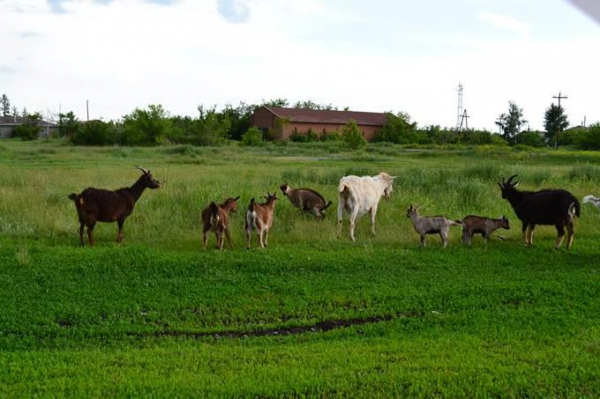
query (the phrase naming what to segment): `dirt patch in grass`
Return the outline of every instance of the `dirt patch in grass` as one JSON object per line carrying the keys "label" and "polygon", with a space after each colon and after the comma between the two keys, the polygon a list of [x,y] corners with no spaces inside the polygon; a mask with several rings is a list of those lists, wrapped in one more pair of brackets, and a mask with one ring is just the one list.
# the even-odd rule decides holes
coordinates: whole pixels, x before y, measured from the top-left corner
{"label": "dirt patch in grass", "polygon": [[400,313],[392,315],[376,316],[346,319],[329,320],[306,326],[301,326],[285,327],[247,331],[229,331],[207,332],[171,331],[159,331],[152,334],[156,337],[181,337],[196,338],[212,337],[216,339],[223,338],[243,338],[269,336],[282,336],[309,333],[314,333],[325,332],[337,329],[363,325],[374,324],[385,322],[400,318],[410,318],[423,317],[424,313],[420,312],[411,312],[407,313]]}

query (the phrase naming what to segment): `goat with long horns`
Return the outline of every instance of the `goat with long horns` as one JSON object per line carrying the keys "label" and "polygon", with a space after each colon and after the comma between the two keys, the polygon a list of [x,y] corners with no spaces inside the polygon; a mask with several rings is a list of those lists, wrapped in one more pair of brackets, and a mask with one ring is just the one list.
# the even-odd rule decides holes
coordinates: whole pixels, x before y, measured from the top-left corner
{"label": "goat with long horns", "polygon": [[518,181],[513,181],[518,175],[514,175],[498,184],[502,193],[502,198],[508,200],[516,214],[522,223],[523,238],[525,245],[533,245],[533,233],[536,225],[554,225],[557,230],[558,236],[555,242],[555,249],[559,248],[563,242],[566,227],[568,233],[567,250],[572,246],[574,234],[574,216],[580,217],[580,205],[578,200],[568,191],[561,189],[547,189],[533,192],[517,190]]}

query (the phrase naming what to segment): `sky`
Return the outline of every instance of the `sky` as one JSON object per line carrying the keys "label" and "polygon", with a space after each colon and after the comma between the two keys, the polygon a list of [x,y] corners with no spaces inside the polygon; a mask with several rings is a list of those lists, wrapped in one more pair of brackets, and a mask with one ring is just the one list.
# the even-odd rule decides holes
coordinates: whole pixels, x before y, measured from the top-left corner
{"label": "sky", "polygon": [[171,114],[196,116],[198,105],[221,107],[242,102],[251,104],[282,97],[292,102],[308,100],[358,111],[408,113],[420,126],[435,125],[452,128],[457,122],[457,85],[464,84],[463,105],[467,110],[469,127],[498,131],[494,122],[513,100],[522,109],[531,129],[542,130],[544,113],[559,92],[569,98],[562,101],[572,126],[600,121],[600,50],[600,20],[586,13],[598,8],[596,0],[237,0],[0,0],[0,93],[6,93],[14,106],[47,114],[71,111],[85,121],[88,99],[91,119],[117,119],[149,104],[162,104]]}

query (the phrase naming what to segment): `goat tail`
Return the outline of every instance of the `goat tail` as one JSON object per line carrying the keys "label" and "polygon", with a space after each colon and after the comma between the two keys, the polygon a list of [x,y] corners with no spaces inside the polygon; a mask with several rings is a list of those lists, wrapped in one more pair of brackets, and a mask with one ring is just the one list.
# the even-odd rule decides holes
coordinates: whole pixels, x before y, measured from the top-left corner
{"label": "goat tail", "polygon": [[255,200],[254,196],[251,200],[250,205],[249,203],[248,211],[252,212],[253,211],[254,211]]}
{"label": "goat tail", "polygon": [[328,203],[320,210],[323,211],[325,210],[332,205],[332,201],[328,201]]}
{"label": "goat tail", "polygon": [[346,182],[341,181],[339,184],[338,188],[338,192],[341,193],[349,189],[349,188]]}
{"label": "goat tail", "polygon": [[73,201],[76,202],[78,201],[79,196],[77,194],[73,193],[69,195],[68,194],[68,198]]}
{"label": "goat tail", "polygon": [[449,220],[450,225],[453,226],[460,226],[464,228],[465,227],[464,223],[460,220]]}
{"label": "goat tail", "polygon": [[569,207],[569,214],[574,215],[576,215],[579,219],[580,215],[580,204],[578,200],[576,198],[575,201],[573,201]]}
{"label": "goat tail", "polygon": [[219,222],[220,218],[219,216],[218,207],[216,203],[215,202],[211,202],[209,206],[211,213],[210,221],[211,225],[215,225]]}

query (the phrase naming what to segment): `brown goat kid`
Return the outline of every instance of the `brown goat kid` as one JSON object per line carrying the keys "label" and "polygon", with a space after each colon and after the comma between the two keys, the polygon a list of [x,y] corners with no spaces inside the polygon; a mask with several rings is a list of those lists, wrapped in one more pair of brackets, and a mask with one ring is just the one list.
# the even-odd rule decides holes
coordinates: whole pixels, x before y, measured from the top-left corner
{"label": "brown goat kid", "polygon": [[247,249],[250,249],[250,246],[252,229],[256,229],[260,245],[263,248],[268,246],[268,237],[269,231],[272,226],[274,217],[274,210],[275,204],[278,199],[275,194],[271,194],[267,192],[267,196],[265,196],[266,202],[262,204],[255,203],[255,199],[252,198],[246,214],[246,222],[245,226],[246,232]]}
{"label": "brown goat kid", "polygon": [[307,188],[293,189],[286,183],[283,183],[280,187],[284,195],[289,198],[293,206],[303,211],[312,213],[317,217],[325,217],[324,211],[333,203],[331,201],[327,202],[322,195],[315,191]]}
{"label": "brown goat kid", "polygon": [[463,228],[463,234],[462,239],[464,244],[472,244],[472,238],[474,234],[481,234],[487,244],[489,238],[496,229],[503,228],[507,230],[510,230],[509,220],[504,216],[498,219],[494,219],[473,215],[469,215],[462,220]]}
{"label": "brown goat kid", "polygon": [[152,177],[150,171],[140,167],[135,167],[143,172],[142,176],[130,187],[123,188],[113,191],[102,189],[88,188],[79,194],[72,193],[67,197],[75,203],[79,219],[80,225],[79,233],[81,245],[84,246],[84,226],[87,227],[88,238],[90,246],[94,246],[93,230],[97,222],[118,222],[118,228],[117,242],[121,243],[123,236],[122,232],[125,219],[133,212],[136,203],[146,188],[155,189],[159,187],[160,183]]}
{"label": "brown goat kid", "polygon": [[207,247],[208,234],[209,230],[215,233],[216,239],[216,244],[218,249],[222,251],[224,242],[223,235],[225,235],[231,248],[233,249],[233,245],[230,234],[229,223],[229,212],[237,212],[237,201],[240,197],[239,196],[235,198],[229,198],[222,204],[218,205],[214,202],[212,202],[203,210],[201,215],[203,223],[203,247],[205,251]]}

